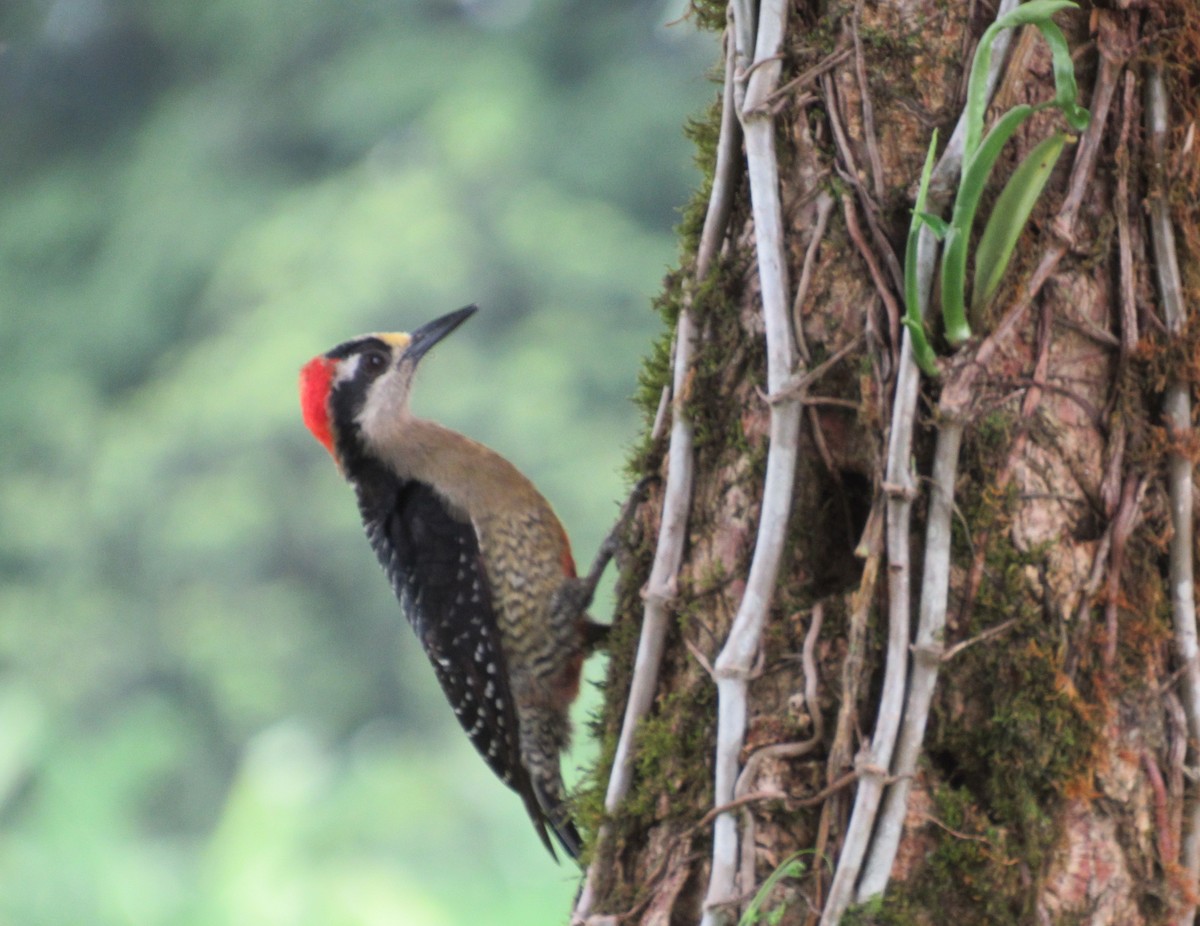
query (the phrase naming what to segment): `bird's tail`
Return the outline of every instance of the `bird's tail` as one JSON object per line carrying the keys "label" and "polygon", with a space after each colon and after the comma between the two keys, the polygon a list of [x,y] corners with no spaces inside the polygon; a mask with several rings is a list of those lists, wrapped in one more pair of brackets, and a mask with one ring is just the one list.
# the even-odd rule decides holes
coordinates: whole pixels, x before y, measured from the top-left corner
{"label": "bird's tail", "polygon": [[521,751],[531,784],[545,823],[554,833],[563,848],[572,859],[578,859],[582,849],[582,840],[570,814],[561,775],[560,755],[569,742],[570,728],[560,712],[549,711],[527,711],[521,729]]}
{"label": "bird's tail", "polygon": [[578,859],[582,851],[582,839],[571,817],[563,791],[561,777],[556,771],[553,776],[540,777],[536,774],[532,776],[534,791],[541,809],[545,815],[546,822],[554,833],[565,852],[573,859]]}

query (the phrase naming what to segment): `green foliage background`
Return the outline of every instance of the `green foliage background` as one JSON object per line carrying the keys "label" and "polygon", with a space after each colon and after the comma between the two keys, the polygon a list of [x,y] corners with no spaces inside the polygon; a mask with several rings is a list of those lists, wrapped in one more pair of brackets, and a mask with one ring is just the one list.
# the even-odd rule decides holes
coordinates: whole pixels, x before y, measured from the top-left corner
{"label": "green foliage background", "polygon": [[299,422],[294,379],[303,360],[360,331],[406,329],[472,301],[484,310],[429,358],[418,390],[417,409],[490,443],[528,471],[560,510],[585,563],[616,511],[622,459],[638,425],[629,401],[640,357],[658,326],[648,302],[674,252],[672,225],[694,179],[680,122],[714,94],[704,75],[716,51],[687,24],[665,26],[682,9],[623,0],[326,0],[15,0],[0,6],[0,890],[0,924],[321,924],[524,924],[562,921],[576,882],[546,857],[517,801],[487,771],[460,733],[363,540],[350,491]]}

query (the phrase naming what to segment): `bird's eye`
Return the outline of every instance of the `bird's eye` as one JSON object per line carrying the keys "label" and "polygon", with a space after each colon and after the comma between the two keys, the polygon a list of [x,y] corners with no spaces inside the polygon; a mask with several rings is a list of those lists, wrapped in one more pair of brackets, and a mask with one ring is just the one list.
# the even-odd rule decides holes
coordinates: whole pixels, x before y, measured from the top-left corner
{"label": "bird's eye", "polygon": [[364,354],[362,362],[365,370],[372,375],[377,375],[386,370],[390,362],[390,358],[379,352],[375,351],[371,351]]}

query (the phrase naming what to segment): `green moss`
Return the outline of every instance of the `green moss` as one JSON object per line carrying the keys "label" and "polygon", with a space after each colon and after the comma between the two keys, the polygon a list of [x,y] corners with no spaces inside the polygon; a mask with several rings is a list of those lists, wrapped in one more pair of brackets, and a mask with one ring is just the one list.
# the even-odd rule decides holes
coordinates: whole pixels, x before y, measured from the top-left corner
{"label": "green moss", "polygon": [[722,98],[718,95],[703,117],[689,119],[684,128],[685,135],[696,144],[695,163],[704,179],[683,208],[681,221],[677,229],[682,254],[692,256],[697,252],[711,194],[722,113]]}
{"label": "green moss", "polygon": [[669,274],[653,305],[666,327],[653,344],[640,372],[634,401],[642,412],[645,424],[642,440],[632,448],[626,470],[632,482],[653,471],[661,452],[650,434],[663,392],[672,380],[671,348],[680,313],[687,303],[698,322],[725,307],[736,304],[736,296],[740,286],[739,263],[726,259],[717,259],[705,280],[694,283],[694,256],[698,247],[710,196],[721,117],[719,97],[704,116],[690,121],[685,130],[696,145],[696,161],[705,179],[683,211],[678,231],[682,256],[680,267]]}
{"label": "green moss", "polygon": [[973,424],[971,438],[971,452],[978,464],[986,465],[989,461],[1008,451],[1015,433],[1015,418],[1009,410],[997,409],[985,415]]}
{"label": "green moss", "polygon": [[947,673],[947,685],[982,693],[984,709],[991,711],[982,724],[946,723],[935,745],[940,755],[952,756],[954,777],[962,779],[993,818],[1024,824],[1038,822],[1030,815],[1030,807],[1051,806],[1085,764],[1095,739],[1088,714],[1061,675],[1056,657],[1045,641],[1031,640],[1014,652],[1005,647],[974,646],[984,654],[965,658],[963,667]]}
{"label": "green moss", "polygon": [[656,713],[643,721],[636,734],[637,782],[628,801],[629,815],[658,820],[657,805],[661,795],[680,795],[679,799],[668,803],[690,814],[691,808],[711,803],[711,745],[714,739],[715,709],[715,687],[706,685],[693,690],[678,690],[661,699]]}
{"label": "green moss", "polygon": [[[642,721],[637,730],[634,752],[636,758],[635,783],[623,805],[619,817],[621,831],[629,833],[639,832],[660,821],[660,797],[665,794],[679,795],[679,799],[670,804],[690,813],[691,807],[711,803],[711,748],[715,710],[715,689],[704,685],[701,690],[678,691],[661,698],[654,712]],[[588,846],[605,817],[604,802],[607,777],[615,752],[616,736],[603,736],[602,754],[573,797],[574,816],[586,835]],[[615,728],[602,721],[598,725],[600,734]]]}
{"label": "green moss", "polygon": [[[634,752],[636,760],[635,784],[619,815],[622,831],[639,832],[657,821],[657,800],[661,794],[680,794],[698,789],[705,795],[711,788],[709,765],[712,737],[712,722],[696,723],[696,717],[714,717],[715,688],[703,684],[698,691],[689,689],[660,697],[651,714],[639,725]],[[609,670],[600,687],[605,691],[603,715],[590,720],[590,731],[600,742],[600,751],[594,766],[585,773],[574,797],[576,819],[587,836],[588,843],[605,818],[604,799],[624,711],[624,698],[628,691],[642,623],[632,615],[641,615],[640,590],[649,577],[654,538],[646,537],[641,548],[631,552],[636,566],[624,576],[618,589],[617,614],[624,616],[614,625],[609,637]],[[690,588],[681,588],[675,606],[684,614],[696,597]],[[719,568],[706,577],[715,587],[728,581]],[[694,806],[709,799],[689,798],[679,806]],[[663,674],[679,670],[665,664]]]}
{"label": "green moss", "polygon": [[[885,899],[859,911],[844,922],[890,926],[920,922],[917,913],[937,909],[945,922],[980,922],[1017,925],[1033,921],[1033,897],[1022,872],[1038,871],[1059,837],[1053,822],[1060,802],[1087,764],[1094,742],[1093,718],[1063,683],[1054,659],[1032,641],[1020,651],[971,657],[975,664],[960,669],[945,681],[945,690],[967,689],[983,694],[991,713],[987,718],[954,719],[941,715],[928,745],[931,762],[943,783],[933,792],[934,815],[941,825],[929,825],[925,832],[934,842],[919,873],[910,881],[893,885]],[[987,653],[983,643],[960,656],[975,650]]]}
{"label": "green moss", "polygon": [[660,402],[662,390],[670,384],[672,378],[671,359],[672,333],[665,329],[653,341],[638,378],[638,386],[634,398],[636,406],[642,411],[646,425],[652,424]]}
{"label": "green moss", "polygon": [[730,389],[743,384],[760,388],[765,387],[765,353],[760,344],[752,344],[745,350],[732,349],[745,341],[739,311],[745,256],[727,257],[717,260],[709,277],[695,292],[692,307],[696,322],[703,333],[693,360],[691,385],[686,404],[686,411],[693,426],[693,440],[697,453],[707,455],[727,450],[748,451],[753,449],[744,432],[740,409],[728,401]]}
{"label": "green moss", "polygon": [[663,389],[669,385],[672,377],[671,360],[671,349],[672,335],[669,330],[664,330],[654,340],[638,376],[637,388],[634,395],[634,403],[641,412],[646,426],[647,436],[658,409]]}
{"label": "green moss", "polygon": [[802,53],[798,62],[799,66],[790,69],[798,73],[838,50],[845,31],[842,23],[849,22],[853,12],[853,3],[835,3],[821,15],[811,17],[804,25]]}
{"label": "green moss", "polygon": [[877,106],[896,99],[909,101],[920,98],[913,75],[913,59],[928,53],[928,40],[925,34],[923,17],[912,21],[913,28],[906,30],[896,29],[894,21],[886,28],[864,24],[859,27],[859,35],[863,48],[863,58],[874,63],[868,71],[868,80],[873,103]]}
{"label": "green moss", "polygon": [[692,0],[690,6],[698,27],[711,31],[719,32],[726,27],[727,4],[717,0]]}
{"label": "green moss", "polygon": [[1032,920],[1032,910],[1026,911],[1024,895],[1032,895],[1021,883],[1025,874],[1020,866],[1011,864],[1008,853],[1011,845],[1009,834],[1001,827],[991,824],[978,810],[971,795],[963,790],[947,787],[934,793],[935,814],[946,829],[939,828],[936,845],[926,857],[922,875],[918,882],[895,885],[885,897],[852,909],[842,919],[843,926],[907,926],[928,923],[930,911],[938,911],[938,922],[984,923],[994,926],[1025,924]]}

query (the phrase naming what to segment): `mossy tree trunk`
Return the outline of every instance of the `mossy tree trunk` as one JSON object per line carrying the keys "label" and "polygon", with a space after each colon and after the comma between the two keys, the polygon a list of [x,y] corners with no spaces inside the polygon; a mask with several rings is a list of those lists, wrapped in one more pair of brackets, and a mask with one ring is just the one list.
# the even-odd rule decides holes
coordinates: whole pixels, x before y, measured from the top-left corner
{"label": "mossy tree trunk", "polygon": [[[1193,0],[1086,2],[1056,17],[1074,51],[1081,99],[1097,119],[1097,159],[1073,212],[1063,213],[1077,177],[1069,149],[1045,189],[980,333],[1002,332],[985,357],[970,343],[946,369],[982,358],[973,380],[956,484],[945,650],[898,852],[883,901],[849,909],[842,923],[1165,923],[1189,920],[1194,901],[1187,869],[1196,787],[1187,770],[1195,762],[1172,608],[1167,457],[1198,452],[1194,437],[1163,425],[1163,397],[1173,382],[1193,391],[1200,368],[1196,326],[1170,335],[1151,224],[1154,203],[1167,204],[1186,301],[1200,301],[1200,9]],[[738,895],[719,915],[733,922],[769,875],[797,852],[802,863],[761,899],[783,924],[816,923],[825,907],[879,709],[889,610],[885,463],[900,354],[901,266],[916,182],[932,130],[946,138],[962,110],[966,70],[979,35],[996,14],[992,0],[791,0],[775,114],[780,181],[795,352],[810,372],[787,537],[749,700],[736,819],[741,842]],[[608,820],[591,869],[591,922],[699,923],[711,865],[716,690],[711,672],[741,603],[758,527],[770,418],[754,225],[742,160],[720,250],[704,280],[693,283],[707,188],[683,221],[683,265],[668,281],[660,306],[672,327],[685,302],[698,331],[682,406],[694,429],[694,475],[683,560],[668,604],[671,620],[653,706],[636,733],[631,791]],[[625,565],[601,729],[607,756],[581,805],[595,824],[623,716],[663,500],[659,482],[639,510],[637,551]],[[914,609],[918,594],[932,452],[946,375],[922,381],[912,461],[916,487],[911,534]],[[990,111],[1054,97],[1050,56],[1034,30],[1015,34]],[[637,474],[669,471],[666,427],[650,428],[670,379],[670,331],[644,372],[647,438],[633,460]],[[1146,125],[1147,83],[1155,69],[1165,77],[1168,121],[1165,152],[1156,157]],[[1021,129],[996,168],[1001,181],[1055,123],[1048,111]],[[720,103],[694,130],[704,166],[712,171]],[[724,28],[725,7],[705,6],[695,13],[710,28]],[[1052,270],[1027,299],[1039,264],[1056,252]]]}

